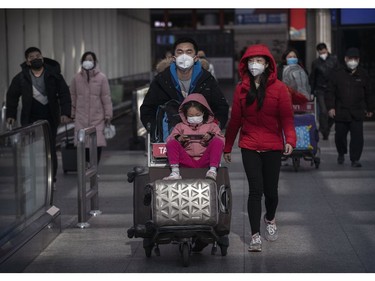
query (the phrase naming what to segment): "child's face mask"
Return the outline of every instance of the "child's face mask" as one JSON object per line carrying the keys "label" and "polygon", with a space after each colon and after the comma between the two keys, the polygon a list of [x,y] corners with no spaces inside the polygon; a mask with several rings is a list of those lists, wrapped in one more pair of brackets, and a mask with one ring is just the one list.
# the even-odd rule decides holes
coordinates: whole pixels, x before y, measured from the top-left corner
{"label": "child's face mask", "polygon": [[203,122],[203,115],[199,116],[197,116],[187,117],[187,121],[191,124],[199,124]]}

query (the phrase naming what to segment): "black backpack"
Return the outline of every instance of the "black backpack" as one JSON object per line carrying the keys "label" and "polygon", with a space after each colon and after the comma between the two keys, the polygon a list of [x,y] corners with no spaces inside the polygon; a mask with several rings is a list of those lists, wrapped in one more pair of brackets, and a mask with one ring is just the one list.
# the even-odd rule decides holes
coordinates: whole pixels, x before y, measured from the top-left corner
{"label": "black backpack", "polygon": [[175,126],[182,121],[179,112],[179,108],[182,103],[178,101],[173,99],[164,104],[159,106],[157,111],[156,118],[156,127],[154,137],[152,141],[161,143],[165,142],[167,138]]}

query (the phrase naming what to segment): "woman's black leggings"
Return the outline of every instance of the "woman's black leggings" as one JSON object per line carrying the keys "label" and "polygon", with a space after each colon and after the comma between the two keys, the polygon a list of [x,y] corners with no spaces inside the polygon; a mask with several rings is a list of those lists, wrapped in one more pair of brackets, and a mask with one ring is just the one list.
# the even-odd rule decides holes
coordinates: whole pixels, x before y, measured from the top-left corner
{"label": "woman's black leggings", "polygon": [[259,152],[245,149],[241,149],[243,165],[247,176],[249,187],[249,194],[247,207],[251,230],[252,235],[260,231],[260,225],[262,209],[261,203],[263,193],[265,197],[266,216],[267,220],[272,220],[274,219],[278,203],[278,185],[282,151],[275,151]]}

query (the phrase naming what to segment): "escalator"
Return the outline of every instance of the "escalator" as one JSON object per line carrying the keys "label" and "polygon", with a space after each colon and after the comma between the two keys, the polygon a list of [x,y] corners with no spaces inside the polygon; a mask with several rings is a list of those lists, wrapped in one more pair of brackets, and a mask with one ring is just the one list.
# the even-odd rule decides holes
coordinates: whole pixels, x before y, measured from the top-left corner
{"label": "escalator", "polygon": [[49,126],[47,121],[39,121],[34,124],[9,131],[0,134],[0,272],[20,272],[54,240],[61,231],[60,209],[52,205],[52,176],[49,132]]}

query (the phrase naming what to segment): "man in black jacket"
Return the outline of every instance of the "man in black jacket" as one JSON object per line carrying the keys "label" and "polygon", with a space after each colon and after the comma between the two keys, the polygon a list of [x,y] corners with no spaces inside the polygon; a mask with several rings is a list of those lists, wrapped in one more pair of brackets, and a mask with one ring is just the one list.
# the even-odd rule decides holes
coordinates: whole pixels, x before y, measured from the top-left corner
{"label": "man in black jacket", "polygon": [[202,68],[197,55],[198,47],[195,41],[190,38],[180,38],[174,43],[173,50],[173,61],[170,66],[156,76],[152,82],[141,106],[140,110],[142,123],[147,129],[147,124],[150,123],[152,132],[155,132],[156,122],[156,114],[159,106],[171,100],[177,100],[181,102],[186,96],[192,93],[201,93],[206,99],[219,123],[220,128],[223,129],[227,123],[229,107],[228,103],[219,87],[217,82],[213,76],[206,70]]}
{"label": "man in black jacket", "polygon": [[319,43],[316,47],[319,57],[312,62],[311,71],[309,78],[311,89],[311,93],[315,95],[317,99],[319,120],[319,130],[323,136],[323,140],[327,140],[332,126],[334,124],[334,120],[328,116],[328,111],[325,102],[326,94],[331,74],[338,68],[338,62],[336,57],[329,52],[327,47],[325,43]]}
{"label": "man in black jacket", "polygon": [[326,102],[329,116],[335,120],[335,142],[338,154],[338,164],[344,164],[344,156],[347,152],[347,135],[350,131],[350,138],[349,153],[352,167],[361,167],[360,159],[362,152],[364,143],[363,130],[363,122],[366,117],[372,117],[375,107],[375,95],[371,92],[370,85],[370,79],[366,71],[358,66],[360,59],[360,51],[356,48],[349,48],[345,54],[345,67],[338,70],[333,74],[331,82],[329,86]]}
{"label": "man in black jacket", "polygon": [[35,47],[30,47],[25,52],[25,57],[26,61],[21,64],[22,71],[17,74],[13,79],[7,92],[6,107],[7,108],[6,115],[8,124],[13,125],[17,117],[17,110],[20,97],[22,97],[22,108],[20,122],[22,126],[27,125],[39,120],[46,120],[49,122],[51,134],[51,152],[52,160],[54,189],[55,187],[57,169],[56,142],[57,129],[60,123],[66,123],[70,121],[71,107],[71,99],[69,89],[61,73],[60,67],[59,63],[51,59],[43,58],[41,51]]}

